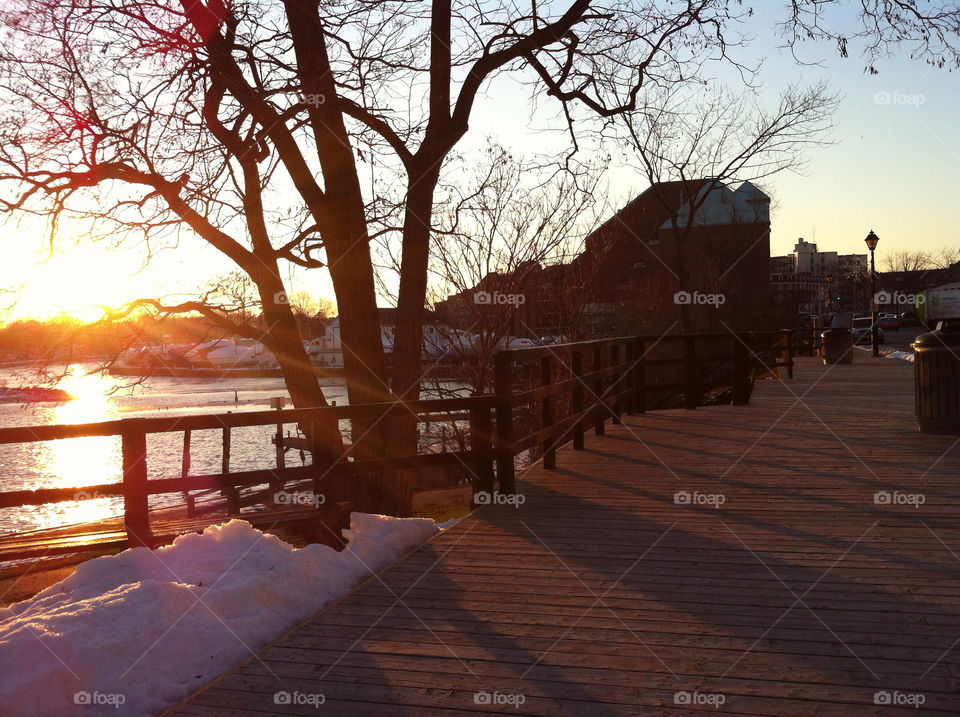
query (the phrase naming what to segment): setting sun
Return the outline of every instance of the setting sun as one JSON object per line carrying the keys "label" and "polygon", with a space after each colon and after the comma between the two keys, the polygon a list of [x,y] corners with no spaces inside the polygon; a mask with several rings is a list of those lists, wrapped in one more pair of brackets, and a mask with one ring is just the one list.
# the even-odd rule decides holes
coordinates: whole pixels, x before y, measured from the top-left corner
{"label": "setting sun", "polygon": [[120,262],[106,251],[94,246],[69,247],[44,261],[38,261],[28,271],[26,284],[16,308],[16,314],[21,317],[43,319],[65,313],[82,321],[94,321],[103,315],[102,307],[115,305],[126,283],[124,273],[118,272]]}

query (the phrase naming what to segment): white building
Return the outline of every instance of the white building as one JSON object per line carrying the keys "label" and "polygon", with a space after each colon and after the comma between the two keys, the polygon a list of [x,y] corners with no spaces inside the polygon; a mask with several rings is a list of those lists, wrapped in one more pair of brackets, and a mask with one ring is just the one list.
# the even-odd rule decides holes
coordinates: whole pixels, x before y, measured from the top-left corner
{"label": "white building", "polygon": [[[339,367],[343,365],[344,349],[341,337],[341,327],[339,317],[336,317],[325,326],[324,334],[309,341],[308,351],[314,364]],[[426,360],[435,360],[450,353],[451,337],[457,333],[462,333],[434,323],[424,324],[423,331],[422,358]],[[381,329],[381,340],[385,353],[393,352],[395,328],[395,309],[380,309]]]}

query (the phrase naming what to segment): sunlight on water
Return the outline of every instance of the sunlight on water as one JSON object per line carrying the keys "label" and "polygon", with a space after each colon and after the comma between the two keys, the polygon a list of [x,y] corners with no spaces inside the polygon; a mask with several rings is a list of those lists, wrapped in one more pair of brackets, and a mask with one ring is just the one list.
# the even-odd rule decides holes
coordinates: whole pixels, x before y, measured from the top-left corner
{"label": "sunlight on water", "polygon": [[[266,409],[271,398],[287,394],[282,379],[251,378],[223,380],[215,379],[155,378],[131,390],[130,378],[86,374],[96,366],[71,365],[65,378],[56,385],[76,398],[63,403],[42,402],[29,406],[0,402],[0,427],[90,423],[136,417],[190,415]],[[80,488],[84,486],[120,482],[122,478],[121,440],[117,435],[0,445],[0,490],[9,491],[51,487]],[[18,532],[92,521],[123,514],[123,498],[77,492],[77,500],[0,510],[0,533]],[[236,429],[232,437],[231,470],[238,471],[270,468],[275,465],[275,450],[270,441],[275,427],[267,425]],[[181,475],[183,431],[148,435],[148,469],[150,478],[167,478]],[[191,446],[191,473],[196,475],[220,472],[222,457],[222,436],[219,430],[193,431]],[[344,406],[347,402],[346,388],[340,383],[329,383],[323,387],[329,398]],[[151,497],[151,508],[182,504],[181,493]],[[27,385],[31,383],[14,372],[0,370],[0,384]],[[299,458],[292,454],[287,456],[288,465],[298,464]]]}
{"label": "sunlight on water", "polygon": [[[121,454],[119,437],[89,437],[47,441],[39,444],[41,450],[36,460],[48,477],[47,485],[59,487],[83,486],[109,482],[120,477]],[[110,391],[114,384],[110,378],[95,374],[87,375],[79,367],[73,366],[59,386],[76,398],[54,408],[53,423],[62,424],[88,423],[109,420],[116,417],[110,398]],[[80,492],[77,502],[66,502],[56,505],[45,523],[51,525],[95,521],[122,512],[122,498],[106,497]]]}

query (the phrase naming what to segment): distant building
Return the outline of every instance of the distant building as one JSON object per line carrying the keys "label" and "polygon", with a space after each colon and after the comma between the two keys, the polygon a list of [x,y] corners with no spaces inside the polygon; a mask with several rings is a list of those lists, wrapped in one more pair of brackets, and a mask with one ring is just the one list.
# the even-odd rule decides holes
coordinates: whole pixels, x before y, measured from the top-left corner
{"label": "distant building", "polygon": [[470,313],[472,297],[477,291],[523,294],[523,303],[507,309],[512,312],[515,335],[558,335],[583,337],[682,330],[681,316],[685,303],[691,330],[755,329],[772,322],[770,309],[769,252],[769,196],[747,181],[735,190],[710,178],[692,181],[657,183],[635,198],[586,238],[584,251],[569,263],[545,267],[523,265],[509,275],[490,274],[475,287],[438,304],[437,311],[444,317]]}
{"label": "distant building", "polygon": [[790,272],[788,273],[771,273],[771,288],[775,305],[784,309],[784,314],[781,322],[783,326],[790,326],[800,315],[819,315],[825,311],[827,299],[828,285],[826,278],[809,272],[798,273]]}
{"label": "distant building", "polygon": [[[322,334],[310,340],[308,350],[314,363],[329,366],[342,366],[345,348],[341,339],[339,317],[335,317],[326,324]],[[449,332],[437,324],[436,317],[432,311],[426,311],[423,332],[425,356],[430,357],[442,343]],[[381,330],[381,342],[386,353],[392,353],[397,319],[397,309],[392,307],[377,307]]]}
{"label": "distant building", "polygon": [[[792,254],[770,258],[771,285],[774,291],[782,323],[787,326],[797,313],[819,314],[840,311],[865,311],[869,303],[868,258],[866,254],[839,254],[833,251],[819,251],[817,245],[799,238]],[[811,291],[820,290],[819,298],[811,297]],[[816,282],[810,277],[818,277]]]}
{"label": "distant building", "polygon": [[878,306],[878,311],[895,313],[916,312],[916,294],[926,289],[960,281],[960,261],[949,267],[906,271],[878,272],[878,293],[883,297]]}

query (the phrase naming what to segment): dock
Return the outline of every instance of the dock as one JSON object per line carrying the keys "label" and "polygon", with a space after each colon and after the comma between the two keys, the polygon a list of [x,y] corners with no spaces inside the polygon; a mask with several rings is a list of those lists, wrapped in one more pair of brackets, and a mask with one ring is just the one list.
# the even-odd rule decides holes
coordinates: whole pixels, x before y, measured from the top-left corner
{"label": "dock", "polygon": [[771,715],[923,714],[960,712],[960,437],[919,434],[914,415],[912,365],[857,352],[853,365],[824,366],[818,358],[796,358],[794,378],[757,381],[748,404],[628,414],[601,435],[587,434],[584,449],[560,448],[553,471],[536,464],[518,472],[513,502],[483,506],[167,713],[192,716],[281,714],[422,715],[503,713],[537,715],[739,714]]}

